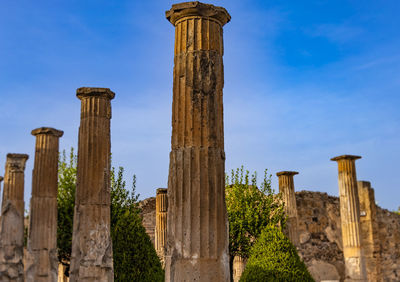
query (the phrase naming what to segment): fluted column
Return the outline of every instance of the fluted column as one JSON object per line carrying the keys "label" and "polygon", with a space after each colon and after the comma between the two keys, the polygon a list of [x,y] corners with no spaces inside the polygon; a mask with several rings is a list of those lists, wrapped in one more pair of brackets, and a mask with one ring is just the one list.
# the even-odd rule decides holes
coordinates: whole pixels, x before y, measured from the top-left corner
{"label": "fluted column", "polygon": [[242,275],[246,266],[247,262],[247,258],[244,258],[239,256],[235,256],[233,260],[233,266],[232,264],[233,272],[233,282],[239,282]]}
{"label": "fluted column", "polygon": [[77,175],[76,194],[74,218],[70,278],[71,282],[80,281],[113,281],[114,277],[113,269],[112,246],[110,231],[110,137],[111,102],[115,94],[107,88],[84,88],[77,89],[77,96],[81,101],[81,121],[79,131]]}
{"label": "fluted column", "polygon": [[371,183],[367,181],[358,181],[358,192],[360,204],[360,213],[361,239],[361,244],[364,252],[367,276],[367,281],[383,281],[381,275],[381,250],[378,235],[379,229],[376,214],[376,207],[374,191],[371,187]]}
{"label": "fluted column", "polygon": [[58,165],[59,139],[63,134],[63,132],[52,128],[41,127],[31,131],[36,138],[34,167],[32,177],[32,195],[30,205],[29,230],[28,243],[29,263],[26,273],[26,280],[30,282],[44,282],[57,281],[58,262],[57,255],[57,202],[58,180]]}
{"label": "fluted column", "polygon": [[355,160],[360,159],[362,157],[350,155],[343,155],[330,159],[338,162],[338,177],[340,201],[340,211],[342,232],[343,248],[345,263],[346,281],[366,281],[365,260],[361,246],[360,221],[360,213],[358,192],[356,172]]}
{"label": "fluted column", "polygon": [[230,20],[230,16],[224,8],[197,2],[188,2],[174,5],[166,14],[167,19],[175,26],[175,51],[173,81],[172,133],[168,187],[168,217],[166,271],[166,281],[229,281],[228,227],[224,188],[225,183],[224,172],[225,163],[223,117],[223,31],[222,27]]}
{"label": "fluted column", "polygon": [[168,204],[167,189],[159,188],[156,192],[156,216],[155,239],[155,248],[160,259],[164,266],[165,258],[164,260],[165,254],[166,243],[167,233],[167,214]]}
{"label": "fluted column", "polygon": [[19,282],[24,281],[23,248],[24,246],[24,175],[25,165],[28,158],[27,154],[7,154],[7,158],[5,168],[3,196],[0,223],[1,227],[0,240],[0,281],[12,281]]}
{"label": "fluted column", "polygon": [[282,171],[277,173],[279,181],[279,191],[282,195],[285,206],[285,212],[287,216],[287,226],[285,232],[286,234],[294,245],[297,246],[299,245],[298,219],[298,217],[296,200],[294,183],[293,176],[298,174],[298,172],[290,171]]}

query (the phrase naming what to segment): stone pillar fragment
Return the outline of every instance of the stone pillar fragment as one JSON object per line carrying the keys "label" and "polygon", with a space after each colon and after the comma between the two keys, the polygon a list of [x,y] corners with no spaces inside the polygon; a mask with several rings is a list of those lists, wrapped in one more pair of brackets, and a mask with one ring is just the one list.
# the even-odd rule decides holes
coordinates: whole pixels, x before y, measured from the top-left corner
{"label": "stone pillar fragment", "polygon": [[287,216],[287,226],[285,232],[288,237],[295,246],[299,245],[298,219],[297,205],[296,202],[295,192],[293,176],[299,173],[298,172],[290,171],[281,171],[276,174],[279,180],[279,191],[282,195],[285,206],[285,212]]}
{"label": "stone pillar fragment", "polygon": [[165,258],[165,254],[167,234],[167,214],[168,204],[167,189],[159,188],[156,192],[156,216],[155,239],[155,248],[160,259],[164,266]]}
{"label": "stone pillar fragment", "polygon": [[232,264],[233,270],[233,282],[239,282],[242,275],[246,266],[247,260],[247,258],[244,258],[239,256],[235,256],[233,260],[233,266]]}
{"label": "stone pillar fragment", "polygon": [[30,204],[30,208],[28,245],[29,261],[32,263],[27,267],[26,276],[26,281],[30,282],[42,282],[57,281],[58,262],[57,255],[57,202],[58,180],[58,165],[59,139],[63,134],[63,132],[52,128],[41,127],[32,131],[32,135],[36,136],[35,155],[34,166],[32,178],[32,195]]}
{"label": "stone pillar fragment", "polygon": [[360,204],[360,217],[361,235],[362,241],[361,241],[364,254],[368,281],[383,281],[381,275],[381,253],[380,242],[378,236],[378,224],[376,214],[376,207],[374,191],[371,187],[371,183],[367,181],[358,181],[358,192]]}
{"label": "stone pillar fragment", "polygon": [[1,228],[0,237],[0,281],[13,281],[17,282],[24,281],[23,249],[24,245],[24,175],[25,165],[28,158],[27,154],[7,154],[7,158],[5,167],[4,184],[0,224]]}
{"label": "stone pillar fragment", "polygon": [[225,182],[224,173],[225,165],[223,115],[223,31],[222,27],[230,20],[230,16],[224,8],[198,2],[188,2],[174,5],[166,14],[167,19],[175,26],[175,51],[173,85],[172,133],[168,187],[168,217],[166,269],[166,281],[230,281],[228,245],[228,225],[225,201]]}
{"label": "stone pillar fragment", "polygon": [[355,160],[362,158],[358,156],[348,155],[343,155],[330,159],[338,162],[338,176],[340,200],[340,210],[342,233],[343,248],[345,263],[345,267],[346,281],[366,281],[365,259],[361,245],[360,222],[360,211],[356,173]]}
{"label": "stone pillar fragment", "polygon": [[71,282],[80,281],[113,281],[114,277],[113,267],[112,246],[110,231],[110,148],[110,138],[111,100],[116,95],[107,88],[88,88],[84,87],[77,89],[77,96],[81,101],[81,120],[79,132],[77,174],[76,195],[74,217],[70,277]]}

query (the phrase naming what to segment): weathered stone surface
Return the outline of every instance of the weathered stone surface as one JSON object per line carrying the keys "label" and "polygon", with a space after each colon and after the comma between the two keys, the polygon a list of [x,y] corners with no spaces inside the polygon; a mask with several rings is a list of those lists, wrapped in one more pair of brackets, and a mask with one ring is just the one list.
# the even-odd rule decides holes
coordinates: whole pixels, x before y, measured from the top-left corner
{"label": "weathered stone surface", "polygon": [[24,176],[25,164],[28,158],[27,154],[8,154],[5,167],[4,184],[2,204],[0,224],[0,281],[13,281],[17,282],[24,281],[23,249],[24,239]]}
{"label": "weathered stone surface", "polygon": [[298,172],[290,171],[281,171],[276,174],[279,179],[279,192],[282,193],[283,201],[285,206],[285,210],[287,217],[287,226],[285,232],[288,237],[295,246],[299,245],[298,219],[296,200],[295,196],[294,183],[293,176],[299,173]]}
{"label": "weathered stone surface", "polygon": [[230,20],[230,16],[224,8],[197,2],[189,2],[175,5],[166,13],[167,18],[175,27],[175,48],[172,117],[172,149],[170,155],[170,162],[168,186],[168,231],[166,265],[166,281],[229,281],[228,228],[224,191],[225,187],[224,169],[225,165],[223,122],[223,45],[222,26]]}
{"label": "weathered stone surface", "polygon": [[63,134],[63,132],[52,128],[41,127],[32,131],[32,135],[36,136],[35,155],[34,166],[32,178],[32,194],[30,206],[28,246],[27,251],[30,258],[26,260],[27,264],[26,269],[26,281],[37,282],[43,281],[44,282],[57,281],[58,262],[57,255],[57,200],[58,178],[58,165],[59,139]]}
{"label": "weathered stone surface", "polygon": [[233,262],[232,268],[233,281],[235,282],[239,282],[242,275],[246,266],[247,260],[246,258],[243,258],[239,256],[235,256]]}
{"label": "weathered stone surface", "polygon": [[145,228],[146,232],[149,236],[154,246],[155,244],[155,237],[156,215],[156,199],[155,197],[151,197],[139,202],[139,207],[141,210],[142,219],[142,223]]}
{"label": "weathered stone surface", "polygon": [[362,157],[357,156],[347,155],[343,155],[330,159],[338,162],[338,173],[340,204],[340,211],[342,231],[342,238],[346,272],[346,281],[366,281],[366,275],[365,260],[361,244],[360,212],[358,190],[355,164],[355,160]]}
{"label": "weathered stone surface", "polygon": [[324,262],[325,261],[312,260],[311,264],[308,268],[309,271],[313,277],[316,281],[340,281],[340,276],[335,266],[331,264]]}
{"label": "weathered stone surface", "polygon": [[81,101],[81,122],[79,132],[77,174],[76,196],[74,218],[70,278],[71,282],[80,281],[113,281],[114,277],[113,269],[112,248],[110,233],[110,137],[111,102],[115,94],[107,88],[86,88],[77,88],[77,96]]}
{"label": "weathered stone surface", "polygon": [[368,281],[383,281],[381,275],[381,253],[378,235],[378,225],[376,211],[377,208],[375,202],[374,190],[371,187],[370,182],[364,181],[358,181],[358,192],[360,204],[360,220],[361,232],[362,246],[364,253]]}
{"label": "weathered stone surface", "polygon": [[156,192],[156,215],[155,238],[155,248],[160,259],[163,265],[165,261],[166,245],[167,233],[167,214],[168,204],[167,189],[163,188],[159,188]]}
{"label": "weathered stone surface", "polygon": [[[309,269],[312,267],[314,260],[328,263],[335,266],[336,269],[342,282],[345,276],[344,272],[344,260],[341,240],[341,225],[340,218],[339,199],[325,193],[305,191],[296,192],[296,199],[298,215],[299,231],[301,235],[305,237],[302,241],[298,248],[300,255]],[[320,273],[321,281],[329,278],[322,276],[322,273]]]}

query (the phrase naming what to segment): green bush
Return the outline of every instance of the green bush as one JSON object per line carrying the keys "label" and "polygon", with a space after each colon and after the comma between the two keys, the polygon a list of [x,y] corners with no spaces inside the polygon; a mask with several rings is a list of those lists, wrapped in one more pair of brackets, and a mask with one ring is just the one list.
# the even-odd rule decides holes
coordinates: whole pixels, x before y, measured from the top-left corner
{"label": "green bush", "polygon": [[280,229],[273,226],[269,226],[263,230],[260,236],[250,251],[250,256],[240,281],[244,282],[279,281],[285,282],[292,281],[297,281],[301,282],[314,281],[307,269],[305,265],[301,260],[297,253],[296,249],[287,237],[282,232]]}
{"label": "green bush", "polygon": [[139,195],[135,195],[135,177],[134,175],[131,193],[125,189],[125,181],[123,181],[123,168],[120,166],[117,177],[113,168],[111,172],[111,233],[113,248],[114,270],[114,280],[123,282],[128,281],[136,281],[153,282],[164,281],[164,272],[158,257],[152,243],[143,226],[137,200]]}

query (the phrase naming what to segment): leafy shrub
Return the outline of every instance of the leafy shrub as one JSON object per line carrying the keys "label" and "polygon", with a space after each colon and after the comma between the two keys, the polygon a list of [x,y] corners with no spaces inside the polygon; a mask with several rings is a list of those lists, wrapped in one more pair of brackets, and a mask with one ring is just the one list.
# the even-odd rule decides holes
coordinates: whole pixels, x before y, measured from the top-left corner
{"label": "leafy shrub", "polygon": [[284,226],[285,222],[285,218],[284,207],[281,200],[280,194],[276,195],[271,187],[271,175],[268,175],[267,170],[265,170],[263,181],[258,189],[257,184],[257,174],[253,173],[250,180],[249,171],[244,172],[243,165],[240,169],[232,170],[231,177],[226,176],[226,186],[225,190],[227,210],[229,225],[229,249],[232,261],[234,256],[239,256],[243,258],[248,258],[250,249],[265,227],[269,225],[279,225]]}
{"label": "leafy shrub", "polygon": [[250,257],[240,280],[242,282],[280,281],[284,282],[297,281],[301,282],[314,281],[312,277],[298,255],[295,247],[279,228],[273,226],[269,226],[263,230],[260,236],[250,251]]}

